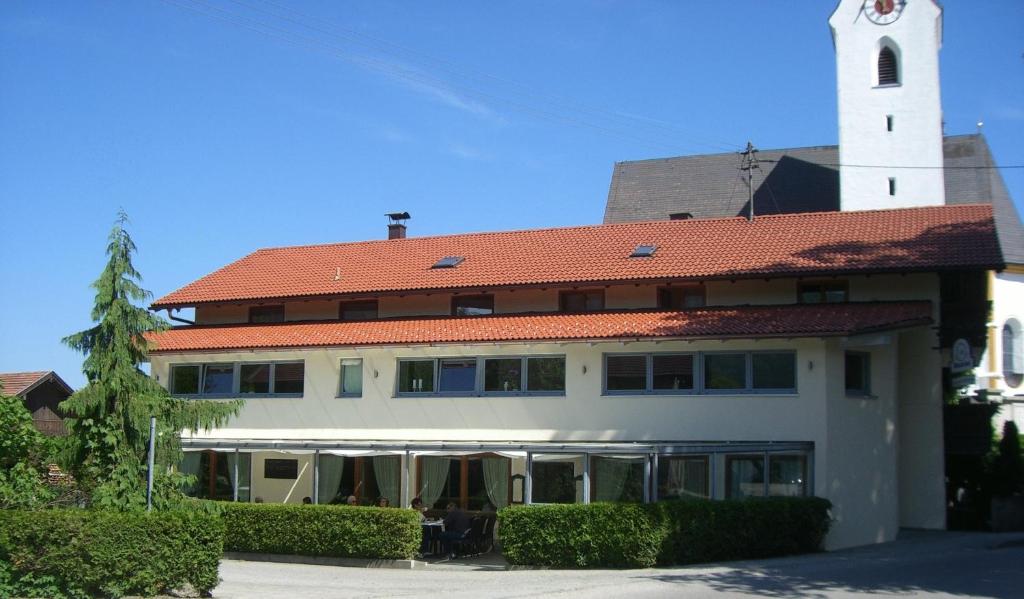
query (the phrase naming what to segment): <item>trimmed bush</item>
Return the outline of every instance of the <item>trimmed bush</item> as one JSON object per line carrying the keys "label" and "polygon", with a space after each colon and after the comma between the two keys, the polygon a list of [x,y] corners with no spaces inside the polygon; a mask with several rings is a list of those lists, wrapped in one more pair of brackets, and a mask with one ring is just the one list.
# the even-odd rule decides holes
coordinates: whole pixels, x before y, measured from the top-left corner
{"label": "trimmed bush", "polygon": [[216,516],[182,511],[145,513],[69,509],[62,510],[21,511],[11,510],[0,511],[0,596],[47,597],[120,597],[127,594],[149,596],[190,585],[206,595],[218,584],[218,567],[222,552],[223,525]]}
{"label": "trimmed bush", "polygon": [[629,504],[596,503],[587,505],[580,504],[517,506],[503,508],[498,515],[503,554],[510,563],[578,568],[601,567],[626,567],[637,568],[653,566],[656,562],[661,534],[641,504]]}
{"label": "trimmed bush", "polygon": [[830,524],[828,500],[813,497],[758,499],[731,501],[667,501],[654,504],[611,504],[527,506],[513,506],[499,511],[499,529],[505,556],[510,563],[562,567],[639,567],[768,557],[819,551]]}
{"label": "trimmed bush", "polygon": [[225,528],[224,550],[237,552],[384,559],[408,559],[415,555],[421,540],[421,528],[417,513],[409,509],[324,505],[299,505],[223,503],[221,513]]}

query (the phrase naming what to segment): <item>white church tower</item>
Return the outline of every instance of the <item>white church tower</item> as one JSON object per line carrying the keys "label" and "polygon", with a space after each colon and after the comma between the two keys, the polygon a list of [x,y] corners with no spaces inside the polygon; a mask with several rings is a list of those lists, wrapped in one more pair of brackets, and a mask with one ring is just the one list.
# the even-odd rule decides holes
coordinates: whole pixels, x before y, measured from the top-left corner
{"label": "white church tower", "polygon": [[[939,205],[945,204],[943,173],[943,139],[939,76],[939,53],[942,35],[942,8],[933,0],[842,0],[829,19],[836,53],[839,127],[840,209],[845,211]],[[887,166],[928,168],[883,168]]]}

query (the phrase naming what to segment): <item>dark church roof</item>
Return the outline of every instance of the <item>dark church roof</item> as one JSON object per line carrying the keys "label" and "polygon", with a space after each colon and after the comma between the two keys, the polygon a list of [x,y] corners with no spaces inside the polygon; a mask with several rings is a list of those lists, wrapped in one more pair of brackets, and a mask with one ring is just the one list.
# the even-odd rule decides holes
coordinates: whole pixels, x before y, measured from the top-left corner
{"label": "dark church roof", "polygon": [[[688,213],[694,218],[711,218],[746,215],[748,211],[748,191],[745,173],[738,169],[741,157],[736,152],[623,162],[615,165],[603,222],[610,223],[667,219],[673,214]],[[839,209],[838,145],[759,151],[760,170],[754,173],[754,214],[768,214],[833,211]],[[946,204],[992,203],[1001,248],[1007,263],[1024,265],[1024,228],[1000,173],[983,136],[979,134],[944,137]]]}

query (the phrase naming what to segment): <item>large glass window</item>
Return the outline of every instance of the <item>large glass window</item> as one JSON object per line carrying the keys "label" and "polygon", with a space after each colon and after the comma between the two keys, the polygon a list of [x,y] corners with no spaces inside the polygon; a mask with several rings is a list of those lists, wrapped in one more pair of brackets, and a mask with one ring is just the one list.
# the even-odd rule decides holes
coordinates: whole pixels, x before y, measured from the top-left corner
{"label": "large glass window", "polygon": [[249,308],[249,323],[270,323],[283,322],[285,318],[285,309],[283,305],[272,305],[268,306],[254,306]]}
{"label": "large glass window", "polygon": [[403,360],[399,362],[399,392],[404,393],[425,393],[434,391],[434,369],[435,361],[431,359],[427,360]]}
{"label": "large glass window", "polygon": [[[438,379],[436,393],[449,393],[478,394],[565,393],[565,356],[540,356],[536,357],[494,357],[448,358],[417,360],[399,360],[399,393],[434,393],[433,379],[436,367]],[[481,369],[484,376],[476,377]]]}
{"label": "large glass window", "polygon": [[494,313],[494,296],[489,294],[484,295],[456,296],[452,297],[452,315],[461,316],[467,316],[488,315]]}
{"label": "large glass window", "polygon": [[704,354],[704,385],[707,390],[742,390],[747,388],[746,367],[746,355],[741,353],[733,354],[722,353]]}
{"label": "large glass window", "polygon": [[689,308],[703,307],[706,303],[706,293],[704,285],[699,284],[660,288],[658,294],[658,308],[668,310],[681,310]]}
{"label": "large glass window", "polygon": [[339,303],[339,319],[352,321],[363,320],[373,320],[378,318],[378,300],[368,300],[366,301],[347,301]]}
{"label": "large glass window", "polygon": [[344,396],[355,396],[357,397],[362,395],[362,359],[341,359],[341,369],[339,395]]}
{"label": "large glass window", "polygon": [[795,354],[788,352],[779,353],[757,352],[751,354],[752,388],[758,390],[789,390],[796,388]]}
{"label": "large glass window", "polygon": [[560,307],[563,312],[577,313],[597,311],[604,309],[604,290],[599,289],[597,290],[567,291],[560,293]]}
{"label": "large glass window", "polygon": [[577,498],[575,472],[575,463],[564,459],[556,461],[536,461],[537,455],[532,465],[532,503],[575,503]]}
{"label": "large glass window", "polygon": [[665,499],[705,498],[709,497],[709,460],[707,456],[660,456],[658,464],[658,499]]}
{"label": "large glass window", "polygon": [[769,496],[802,496],[806,494],[806,457],[802,455],[769,455]]}
{"label": "large glass window", "polygon": [[439,392],[473,392],[476,388],[476,367],[477,361],[474,357],[470,359],[444,359],[440,361]]}
{"label": "large glass window", "polygon": [[615,355],[606,357],[606,387],[608,391],[644,391],[646,388],[647,356],[643,355]]}
{"label": "large glass window", "polygon": [[234,364],[208,364],[203,366],[203,379],[202,394],[230,394],[233,390]]}
{"label": "large glass window", "polygon": [[1002,367],[1004,382],[1011,388],[1018,388],[1024,380],[1024,344],[1022,338],[1021,324],[1017,319],[1011,318],[1006,321],[1002,330]]}
{"label": "large glass window", "polygon": [[592,500],[598,502],[634,502],[638,503],[643,501],[644,465],[645,458],[641,456],[631,457],[611,457],[593,456],[591,460],[591,468],[590,472],[592,488]]}
{"label": "large glass window", "polygon": [[692,390],[695,384],[694,377],[694,354],[666,354],[652,356],[652,390]]}
{"label": "large glass window", "polygon": [[304,362],[272,362],[270,363],[238,363],[183,365],[172,365],[171,372],[170,390],[173,395],[220,396],[243,395],[299,395],[303,394]]}
{"label": "large glass window", "polygon": [[201,365],[177,365],[171,367],[171,375],[170,386],[171,394],[180,395],[190,395],[199,393],[199,385],[201,369]]}
{"label": "large glass window", "polygon": [[798,286],[798,301],[805,304],[816,303],[837,303],[846,302],[848,297],[848,285],[846,281],[819,281],[817,282],[801,282]]}
{"label": "large glass window", "polygon": [[270,393],[270,376],[271,364],[242,364],[240,367],[240,384],[239,392],[243,394],[263,394]]}
{"label": "large glass window", "polygon": [[[200,498],[232,501],[235,495],[234,486],[238,484],[238,499],[241,503],[250,501],[251,454],[245,453],[203,451],[205,452],[185,452],[178,469],[183,474],[194,476],[196,481],[184,490],[187,495]],[[237,461],[237,481],[236,477],[236,459]]]}
{"label": "large glass window", "polygon": [[274,382],[273,393],[288,394],[299,394],[303,393],[304,385],[304,364],[300,362],[298,363],[279,363],[274,365]]}
{"label": "large glass window", "polygon": [[764,457],[760,455],[751,456],[726,456],[727,497],[733,499],[764,496]]}

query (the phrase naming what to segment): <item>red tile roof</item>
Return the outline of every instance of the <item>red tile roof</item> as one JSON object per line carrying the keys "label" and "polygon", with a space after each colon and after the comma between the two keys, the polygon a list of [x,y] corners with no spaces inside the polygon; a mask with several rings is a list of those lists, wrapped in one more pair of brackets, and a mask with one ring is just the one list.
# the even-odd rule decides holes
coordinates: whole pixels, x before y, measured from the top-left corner
{"label": "red tile roof", "polygon": [[60,386],[70,395],[74,391],[54,371],[35,371],[33,372],[0,373],[0,382],[3,394],[11,396],[16,396],[31,389],[48,377],[52,376],[56,384]]}
{"label": "red tile roof", "polygon": [[179,327],[147,335],[153,353],[264,348],[286,348],[404,344],[585,340],[653,338],[743,338],[840,336],[931,323],[931,304],[926,301],[903,302],[719,307],[696,309],[679,312],[649,311],[602,312],[581,314],[543,313],[465,317],[435,317],[392,319],[359,322],[329,321],[249,325],[216,325]]}
{"label": "red tile roof", "polygon": [[[890,210],[795,214],[764,216],[749,222],[743,218],[664,221],[414,238],[267,249],[257,251],[155,301],[153,309],[221,302],[430,290],[673,279],[702,279],[869,272],[902,272],[962,268],[1000,268],[1003,263],[989,205],[960,205]],[[432,264],[444,256],[460,256],[466,259],[455,268],[431,269]],[[657,245],[653,258],[629,258],[637,244]]]}

